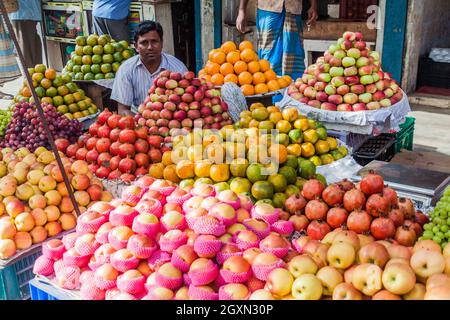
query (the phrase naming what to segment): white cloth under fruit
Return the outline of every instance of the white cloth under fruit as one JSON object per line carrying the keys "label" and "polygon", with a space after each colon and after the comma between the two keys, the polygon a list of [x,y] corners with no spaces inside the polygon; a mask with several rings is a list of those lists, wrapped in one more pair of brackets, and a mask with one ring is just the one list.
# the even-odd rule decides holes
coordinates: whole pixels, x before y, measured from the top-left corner
{"label": "white cloth under fruit", "polygon": [[327,129],[352,132],[353,133],[371,135],[377,135],[384,133],[396,132],[400,131],[400,124],[404,123],[407,115],[411,110],[407,95],[403,91],[403,98],[397,103],[389,107],[376,110],[348,112],[330,111],[318,109],[298,101],[290,97],[286,90],[284,98],[276,105],[282,109],[289,107],[296,107],[300,113],[312,119],[322,122]]}

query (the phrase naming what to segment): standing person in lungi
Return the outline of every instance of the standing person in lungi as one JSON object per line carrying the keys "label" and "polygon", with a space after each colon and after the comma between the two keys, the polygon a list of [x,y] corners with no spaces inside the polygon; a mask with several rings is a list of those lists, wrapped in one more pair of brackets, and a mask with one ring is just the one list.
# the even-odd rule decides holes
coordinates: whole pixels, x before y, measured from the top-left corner
{"label": "standing person in lungi", "polygon": [[[0,87],[5,83],[14,80],[18,78],[21,74],[16,58],[14,51],[14,46],[12,41],[6,29],[6,24],[5,26],[3,18],[0,14]],[[13,97],[8,94],[4,93],[0,91],[0,99],[12,99]]]}
{"label": "standing person in lungi", "polygon": [[[278,75],[288,75],[295,79],[302,76],[305,69],[304,59],[305,57],[300,35],[302,31],[302,22],[301,18],[302,8],[302,0],[258,0],[258,5],[256,21],[258,44],[259,48],[258,53],[260,59],[266,59],[270,62],[273,69]],[[247,20],[246,11],[248,0],[240,0],[240,4],[239,13],[236,22],[237,29],[243,34],[246,30],[246,24]],[[311,6],[308,12],[308,18],[307,25],[313,24],[317,19],[317,0],[310,0]]]}

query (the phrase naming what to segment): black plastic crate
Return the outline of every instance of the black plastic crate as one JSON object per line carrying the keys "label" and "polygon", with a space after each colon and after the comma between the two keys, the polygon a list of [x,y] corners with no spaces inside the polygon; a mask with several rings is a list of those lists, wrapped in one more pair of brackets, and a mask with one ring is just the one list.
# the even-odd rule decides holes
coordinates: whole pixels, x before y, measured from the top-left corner
{"label": "black plastic crate", "polygon": [[361,165],[364,166],[374,160],[389,162],[393,158],[395,154],[395,146],[396,138],[391,136],[385,135],[384,134],[376,137],[371,137],[364,142],[353,154],[355,161]]}
{"label": "black plastic crate", "polygon": [[419,61],[418,73],[417,86],[419,88],[423,86],[427,86],[443,88],[450,88],[450,63],[436,62],[431,59],[427,57],[422,57]]}

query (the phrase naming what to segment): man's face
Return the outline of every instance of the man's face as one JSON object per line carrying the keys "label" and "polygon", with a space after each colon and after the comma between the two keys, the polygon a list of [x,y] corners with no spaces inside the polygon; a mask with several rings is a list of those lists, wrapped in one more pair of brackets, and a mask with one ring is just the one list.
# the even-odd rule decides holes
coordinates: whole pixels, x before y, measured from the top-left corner
{"label": "man's face", "polygon": [[160,39],[159,34],[155,31],[151,31],[139,36],[137,43],[135,43],[135,47],[137,51],[140,55],[143,60],[150,61],[154,60],[160,57],[162,49],[162,39]]}

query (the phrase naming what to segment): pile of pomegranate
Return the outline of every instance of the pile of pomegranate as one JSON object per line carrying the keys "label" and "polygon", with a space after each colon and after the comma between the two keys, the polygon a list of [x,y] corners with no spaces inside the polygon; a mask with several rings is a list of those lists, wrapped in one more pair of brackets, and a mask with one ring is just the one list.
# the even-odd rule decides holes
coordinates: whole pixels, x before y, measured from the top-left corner
{"label": "pile of pomegranate", "polygon": [[56,141],[57,148],[69,157],[88,162],[90,171],[95,173],[97,177],[111,180],[120,179],[121,181],[128,182],[134,181],[136,177],[147,174],[150,164],[159,162],[161,161],[163,152],[169,150],[167,143],[171,142],[171,137],[165,137],[157,132],[152,134],[146,126],[138,126],[132,116],[122,116],[111,112],[106,108],[98,117],[97,121],[90,126],[88,132],[81,136],[76,143],[69,145],[69,141],[62,139]]}
{"label": "pile of pomegranate", "polygon": [[346,180],[325,187],[320,181],[313,179],[306,182],[301,193],[289,197],[285,204],[286,210],[292,214],[290,220],[294,222],[296,231],[304,231],[312,239],[321,240],[334,229],[341,229],[353,231],[358,234],[369,235],[378,240],[392,239],[405,246],[412,246],[423,231],[422,226],[428,221],[428,217],[423,213],[415,210],[413,202],[406,198],[398,198],[396,191],[385,185],[383,177],[372,171],[356,185]]}

